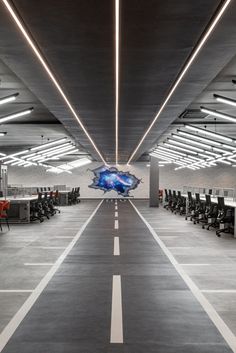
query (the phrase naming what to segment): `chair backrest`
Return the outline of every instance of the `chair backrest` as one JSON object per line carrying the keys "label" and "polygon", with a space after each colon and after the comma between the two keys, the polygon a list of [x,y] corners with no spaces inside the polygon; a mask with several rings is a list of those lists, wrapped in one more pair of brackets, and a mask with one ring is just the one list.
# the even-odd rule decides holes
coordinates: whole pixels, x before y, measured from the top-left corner
{"label": "chair backrest", "polygon": [[209,195],[205,195],[206,200],[206,204],[207,206],[211,205],[211,196]]}
{"label": "chair backrest", "polygon": [[195,193],[196,202],[199,203],[200,203],[200,194],[199,193]]}
{"label": "chair backrest", "polygon": [[189,190],[187,193],[188,197],[188,200],[191,201],[192,201],[192,194]]}
{"label": "chair backrest", "polygon": [[220,209],[220,210],[224,209],[225,206],[224,201],[224,197],[219,197],[217,198],[218,202],[218,209]]}

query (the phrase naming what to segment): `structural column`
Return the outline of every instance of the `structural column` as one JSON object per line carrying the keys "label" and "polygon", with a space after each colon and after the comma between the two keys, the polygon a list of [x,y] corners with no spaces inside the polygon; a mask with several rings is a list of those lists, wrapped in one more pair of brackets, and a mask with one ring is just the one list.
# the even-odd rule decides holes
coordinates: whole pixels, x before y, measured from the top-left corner
{"label": "structural column", "polygon": [[158,158],[151,156],[150,165],[150,177],[149,196],[149,206],[152,207],[159,207],[159,169]]}

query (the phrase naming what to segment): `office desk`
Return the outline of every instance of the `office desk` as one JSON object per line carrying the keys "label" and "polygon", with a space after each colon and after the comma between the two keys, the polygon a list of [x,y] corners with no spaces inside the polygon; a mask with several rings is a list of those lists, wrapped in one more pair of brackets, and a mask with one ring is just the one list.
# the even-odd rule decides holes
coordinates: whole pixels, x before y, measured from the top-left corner
{"label": "office desk", "polygon": [[[20,196],[18,197],[10,196],[6,198],[6,199],[10,201],[10,208],[8,212],[9,223],[13,223],[17,224],[24,223],[30,223],[30,202],[36,200],[37,200],[38,196],[34,195],[35,196],[28,196],[24,197]],[[3,200],[5,198],[0,198],[0,200],[2,199]]]}
{"label": "office desk", "polygon": [[[229,207],[234,209],[234,238],[236,238],[236,209],[235,211],[236,207],[236,202],[225,199],[224,202],[225,202],[225,206]],[[218,203],[217,197],[212,197],[211,200],[212,203]],[[205,196],[200,196],[200,200],[202,201],[206,201]],[[185,194],[181,195],[187,199],[186,202],[188,199],[186,194]],[[195,199],[194,195],[193,197],[192,195],[193,199]]]}
{"label": "office desk", "polygon": [[59,202],[60,206],[63,206],[68,205],[68,195],[70,191],[59,191]]}

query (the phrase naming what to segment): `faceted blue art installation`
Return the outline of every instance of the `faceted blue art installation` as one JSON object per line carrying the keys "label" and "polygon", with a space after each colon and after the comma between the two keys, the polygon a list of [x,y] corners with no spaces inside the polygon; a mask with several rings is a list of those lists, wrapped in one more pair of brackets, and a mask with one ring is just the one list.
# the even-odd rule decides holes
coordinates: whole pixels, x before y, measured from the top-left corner
{"label": "faceted blue art installation", "polygon": [[117,192],[118,194],[126,197],[129,196],[129,191],[134,189],[138,186],[141,181],[142,180],[137,178],[128,172],[123,172],[114,167],[109,168],[105,166],[102,166],[91,171],[96,175],[93,179],[93,183],[89,187],[102,190],[106,192],[113,190]]}

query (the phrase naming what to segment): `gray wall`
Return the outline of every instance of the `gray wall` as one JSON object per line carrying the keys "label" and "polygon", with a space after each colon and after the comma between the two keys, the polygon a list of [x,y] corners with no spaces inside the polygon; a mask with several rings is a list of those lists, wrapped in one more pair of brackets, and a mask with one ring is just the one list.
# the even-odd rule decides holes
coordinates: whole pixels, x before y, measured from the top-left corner
{"label": "gray wall", "polygon": [[[89,169],[95,168],[101,165],[100,163],[93,163],[87,166],[73,170],[73,174],[68,174],[64,173],[59,175],[48,173],[47,174],[44,168],[31,168],[9,167],[9,173],[8,180],[9,184],[21,184],[24,186],[51,186],[57,184],[65,184],[70,187],[81,186],[81,197],[94,198],[99,198],[104,196],[103,191],[91,189],[87,186],[92,183],[93,174]],[[197,171],[186,170],[188,169],[174,171],[173,166],[166,166],[160,169],[160,188],[182,189],[183,186],[207,187],[236,188],[236,168],[221,165],[223,166],[207,168]],[[129,171],[133,174],[142,179],[142,183],[138,187],[138,188],[131,192],[131,195],[137,198],[149,198],[149,169],[146,165],[146,163],[136,163],[128,167],[125,165],[121,165],[120,170]],[[115,197],[117,196],[115,192],[110,192],[104,195],[106,197]]]}
{"label": "gray wall", "polygon": [[202,169],[195,171],[189,169],[185,169],[176,171],[175,172],[173,166],[166,166],[160,169],[160,188],[180,189],[184,186],[207,187],[232,188],[236,188],[236,168],[224,165],[222,165],[215,167]]}
{"label": "gray wall", "polygon": [[[86,198],[117,197],[116,192],[109,192],[104,195],[104,191],[89,188],[88,185],[92,183],[92,179],[94,175],[89,169],[94,169],[101,165],[101,163],[92,163],[88,165],[74,170],[73,169],[72,174],[64,173],[58,175],[53,173],[46,172],[45,168],[37,167],[30,167],[26,168],[18,167],[9,167],[8,178],[8,184],[18,184],[29,187],[35,187],[59,185],[66,185],[70,187],[75,187],[80,186],[81,190],[81,197]],[[130,195],[136,198],[149,198],[149,168],[146,167],[146,163],[136,163],[133,165],[128,167],[125,165],[120,165],[119,169],[123,171],[128,171],[133,174],[142,181],[136,189],[130,192]]]}

